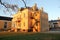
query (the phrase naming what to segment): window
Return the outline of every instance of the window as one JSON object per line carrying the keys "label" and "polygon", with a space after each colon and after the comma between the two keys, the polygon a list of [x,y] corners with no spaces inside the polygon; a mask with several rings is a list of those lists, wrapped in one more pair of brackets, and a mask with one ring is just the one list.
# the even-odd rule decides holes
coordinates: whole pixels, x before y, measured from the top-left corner
{"label": "window", "polygon": [[25,27],[25,23],[24,21],[24,25]]}
{"label": "window", "polygon": [[21,16],[20,14],[20,18],[21,20]]}
{"label": "window", "polygon": [[12,22],[12,27],[15,27],[15,22]]}
{"label": "window", "polygon": [[21,28],[21,23],[19,25]]}
{"label": "window", "polygon": [[24,12],[24,16],[25,18],[25,14]]}
{"label": "window", "polygon": [[36,23],[36,26],[38,26],[38,23]]}
{"label": "window", "polygon": [[7,22],[4,23],[4,28],[7,28]]}

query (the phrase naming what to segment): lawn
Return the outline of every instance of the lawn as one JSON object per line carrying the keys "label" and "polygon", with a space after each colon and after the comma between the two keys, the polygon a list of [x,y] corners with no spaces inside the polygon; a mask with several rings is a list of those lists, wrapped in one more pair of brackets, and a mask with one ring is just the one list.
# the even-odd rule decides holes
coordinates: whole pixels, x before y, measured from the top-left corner
{"label": "lawn", "polygon": [[35,33],[29,32],[25,33],[15,32],[0,32],[0,40],[60,40],[60,33]]}

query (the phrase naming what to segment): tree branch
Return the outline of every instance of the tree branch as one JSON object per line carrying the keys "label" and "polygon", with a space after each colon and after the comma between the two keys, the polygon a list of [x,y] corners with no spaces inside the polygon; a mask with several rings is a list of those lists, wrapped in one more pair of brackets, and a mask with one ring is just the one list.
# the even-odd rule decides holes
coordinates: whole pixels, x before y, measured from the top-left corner
{"label": "tree branch", "polygon": [[25,6],[26,7],[27,7],[25,2],[26,1],[22,0]]}

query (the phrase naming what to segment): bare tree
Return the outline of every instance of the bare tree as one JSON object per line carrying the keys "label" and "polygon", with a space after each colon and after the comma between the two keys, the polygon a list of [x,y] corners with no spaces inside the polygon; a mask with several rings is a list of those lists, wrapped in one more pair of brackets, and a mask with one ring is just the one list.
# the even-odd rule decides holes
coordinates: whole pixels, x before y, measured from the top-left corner
{"label": "bare tree", "polygon": [[7,11],[3,10],[4,14],[5,12],[9,12],[11,15],[12,13],[10,11],[11,8],[12,11],[16,11],[14,12],[18,11],[18,6],[16,5],[5,3],[1,1],[3,0],[0,0],[0,4],[4,6],[6,9],[6,10]]}
{"label": "bare tree", "polygon": [[[1,1],[3,0],[0,0],[0,4],[2,5],[6,8],[4,11],[4,13],[6,9],[6,13],[7,12],[10,12],[11,15],[10,8],[12,11],[16,11],[14,12],[18,11],[18,8],[20,8],[16,5],[5,3]],[[25,7],[27,7],[26,4],[26,0],[20,0],[24,3]]]}
{"label": "bare tree", "polygon": [[10,8],[15,11],[15,9],[18,9],[18,6],[17,5],[13,5],[5,3],[2,3],[2,0],[0,0],[0,4],[7,8]]}
{"label": "bare tree", "polygon": [[27,3],[23,0],[22,0],[25,6],[26,7],[27,7],[26,4]]}
{"label": "bare tree", "polygon": [[[15,10],[19,8],[18,7],[17,5],[12,5],[7,3],[3,3],[2,0],[0,0],[0,4],[7,8],[8,9],[9,8],[15,11]],[[26,4],[27,3],[23,0],[22,0],[25,6],[26,7],[27,7]]]}

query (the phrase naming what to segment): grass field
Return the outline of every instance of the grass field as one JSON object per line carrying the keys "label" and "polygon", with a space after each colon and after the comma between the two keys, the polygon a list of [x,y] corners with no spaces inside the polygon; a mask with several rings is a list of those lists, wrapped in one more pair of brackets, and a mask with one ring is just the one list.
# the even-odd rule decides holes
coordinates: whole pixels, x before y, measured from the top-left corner
{"label": "grass field", "polygon": [[0,40],[60,40],[60,33],[31,33],[33,32],[26,33],[14,32],[0,32]]}

